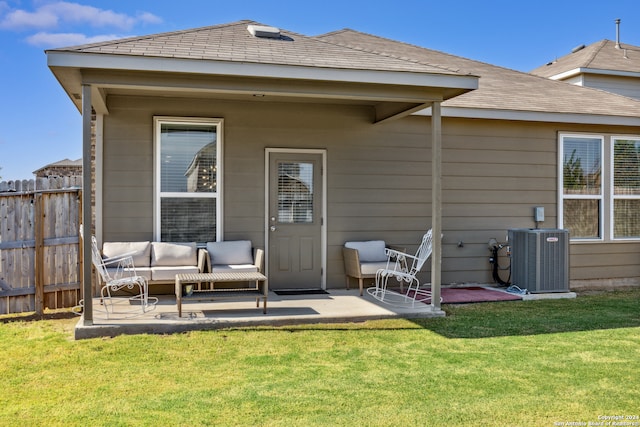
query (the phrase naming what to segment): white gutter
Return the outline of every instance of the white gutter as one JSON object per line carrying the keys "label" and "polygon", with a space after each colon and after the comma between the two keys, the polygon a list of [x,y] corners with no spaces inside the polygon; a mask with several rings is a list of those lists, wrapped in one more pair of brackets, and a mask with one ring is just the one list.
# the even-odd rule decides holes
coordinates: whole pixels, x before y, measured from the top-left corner
{"label": "white gutter", "polygon": [[[508,110],[488,109],[453,107],[442,107],[442,117],[488,119],[539,122],[568,123],[630,126],[640,126],[640,117],[587,114],[551,112],[539,112]],[[417,115],[431,116],[431,109],[427,108],[413,114]]]}
{"label": "white gutter", "polygon": [[576,68],[552,76],[548,79],[555,80],[563,80],[577,76],[581,74],[589,74],[604,75],[620,77],[627,77],[640,78],[640,72],[629,71],[613,70],[602,69],[588,68]]}

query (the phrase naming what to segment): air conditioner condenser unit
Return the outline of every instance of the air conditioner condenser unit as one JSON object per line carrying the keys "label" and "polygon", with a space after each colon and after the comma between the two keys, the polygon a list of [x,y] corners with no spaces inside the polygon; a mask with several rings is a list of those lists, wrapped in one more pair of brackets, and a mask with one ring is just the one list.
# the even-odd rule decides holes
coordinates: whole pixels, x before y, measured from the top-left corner
{"label": "air conditioner condenser unit", "polygon": [[558,229],[509,229],[508,238],[511,249],[511,284],[527,290],[531,293],[562,292],[569,292],[569,235],[568,230]]}

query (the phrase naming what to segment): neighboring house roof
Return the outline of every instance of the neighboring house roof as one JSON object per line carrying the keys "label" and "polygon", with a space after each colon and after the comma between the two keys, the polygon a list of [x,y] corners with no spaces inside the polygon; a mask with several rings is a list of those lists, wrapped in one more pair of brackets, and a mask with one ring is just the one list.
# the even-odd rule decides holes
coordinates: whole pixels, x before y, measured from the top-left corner
{"label": "neighboring house roof", "polygon": [[616,42],[606,39],[586,46],[581,46],[574,49],[571,53],[535,69],[530,73],[540,76],[553,79],[565,79],[578,74],[589,73],[616,75],[628,75],[640,77],[640,47],[620,43],[616,48]]}
{"label": "neighboring house roof", "polygon": [[473,60],[348,29],[345,29],[316,37],[322,40],[330,41],[341,45],[375,52],[382,56],[394,56],[437,65],[441,67],[480,76],[479,89],[443,102],[443,115],[473,117],[590,123],[625,124],[640,125],[640,103],[626,97],[588,88],[580,87],[509,69]]}
{"label": "neighboring house roof", "polygon": [[64,159],[44,166],[32,172],[37,175],[37,174],[44,171],[52,169],[60,169],[64,168],[73,169],[80,169],[80,173],[83,165],[82,158],[75,160],[71,160],[66,158]]}

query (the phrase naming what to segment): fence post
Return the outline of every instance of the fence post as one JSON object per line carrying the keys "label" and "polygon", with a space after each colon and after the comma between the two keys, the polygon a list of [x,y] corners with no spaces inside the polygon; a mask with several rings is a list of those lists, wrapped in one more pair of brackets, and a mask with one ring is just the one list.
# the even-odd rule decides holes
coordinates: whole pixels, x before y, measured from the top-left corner
{"label": "fence post", "polygon": [[35,311],[38,316],[43,316],[44,310],[44,253],[44,220],[45,216],[43,204],[43,193],[35,193],[35,213],[34,217],[35,251],[35,272]]}

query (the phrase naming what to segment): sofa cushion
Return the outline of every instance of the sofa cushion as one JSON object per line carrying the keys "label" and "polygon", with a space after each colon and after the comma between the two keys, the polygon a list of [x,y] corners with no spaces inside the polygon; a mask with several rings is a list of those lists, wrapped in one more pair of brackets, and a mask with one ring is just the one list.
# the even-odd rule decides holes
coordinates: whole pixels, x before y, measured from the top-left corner
{"label": "sofa cushion", "polygon": [[258,272],[258,268],[252,264],[236,264],[232,265],[213,265],[211,269],[213,273],[224,272]]}
{"label": "sofa cushion", "polygon": [[197,266],[157,266],[152,268],[151,279],[154,281],[174,281],[176,274],[188,274],[199,273]]}
{"label": "sofa cushion", "polygon": [[248,240],[243,240],[241,241],[207,242],[207,249],[211,265],[226,265],[249,264],[253,264],[252,242]]}
{"label": "sofa cushion", "polygon": [[345,247],[357,250],[360,262],[375,262],[386,261],[388,257],[385,252],[385,242],[381,240],[371,240],[373,241],[350,242],[345,242]]}
{"label": "sofa cushion", "polygon": [[[148,281],[152,279],[152,269],[149,267],[135,267],[135,275],[140,276],[144,278]],[[116,268],[108,268],[107,270],[112,278],[115,279],[121,278],[122,276],[129,275],[133,274],[128,272],[128,269],[124,268],[124,272],[120,271]]]}
{"label": "sofa cushion", "polygon": [[126,255],[132,256],[135,267],[150,267],[151,242],[147,241],[142,242],[104,242],[102,253],[105,258],[109,258],[120,257]]}
{"label": "sofa cushion", "polygon": [[151,267],[164,266],[197,266],[197,250],[196,243],[180,243],[158,242],[151,242]]}
{"label": "sofa cushion", "polygon": [[377,270],[387,268],[387,263],[388,262],[385,261],[381,262],[365,262],[360,264],[361,266],[361,274],[364,276],[375,276]]}

